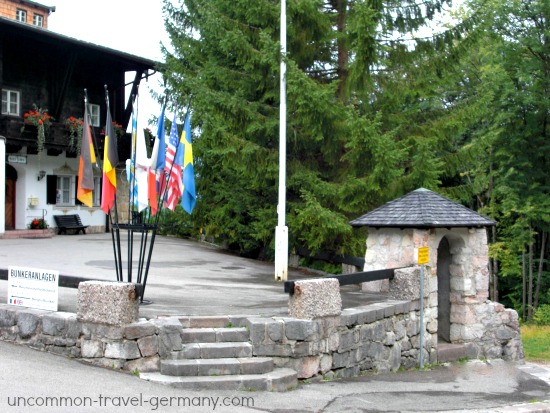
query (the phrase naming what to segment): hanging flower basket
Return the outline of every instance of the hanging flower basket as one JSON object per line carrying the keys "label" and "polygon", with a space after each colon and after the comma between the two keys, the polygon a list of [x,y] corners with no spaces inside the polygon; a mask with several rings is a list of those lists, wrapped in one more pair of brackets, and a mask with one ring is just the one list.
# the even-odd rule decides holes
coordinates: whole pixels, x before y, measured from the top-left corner
{"label": "hanging flower basket", "polygon": [[45,138],[46,132],[49,128],[54,118],[49,115],[47,109],[38,108],[35,104],[32,109],[24,114],[24,124],[20,131],[23,133],[26,125],[34,125],[37,129],[37,147],[38,153],[41,153],[44,148]]}
{"label": "hanging flower basket", "polygon": [[83,129],[83,124],[84,122],[82,118],[78,118],[71,116],[65,120],[65,124],[69,131],[69,141],[68,145],[70,150],[75,150],[79,155],[80,149],[82,139]]}
{"label": "hanging flower basket", "polygon": [[[118,124],[118,123],[114,121],[112,122],[113,128],[117,138],[121,138],[125,133],[121,124]],[[102,135],[104,136],[106,132],[105,133],[105,129],[102,129],[101,134]]]}

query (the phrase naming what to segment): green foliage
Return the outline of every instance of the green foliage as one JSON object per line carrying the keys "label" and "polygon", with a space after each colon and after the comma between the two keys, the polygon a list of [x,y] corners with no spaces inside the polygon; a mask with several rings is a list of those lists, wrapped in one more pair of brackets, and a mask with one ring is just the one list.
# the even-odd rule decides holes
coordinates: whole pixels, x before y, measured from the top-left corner
{"label": "green foliage", "polygon": [[533,319],[533,321],[538,325],[543,325],[550,326],[550,304],[546,304],[539,306],[536,310]]}
{"label": "green foliage", "polygon": [[321,271],[328,274],[337,275],[342,273],[342,264],[330,263],[326,261],[320,260],[316,260],[312,258],[302,258],[300,261],[300,266],[316,270]]}
{"label": "green foliage", "polygon": [[[291,250],[304,247],[310,250],[363,256],[365,231],[352,230],[348,222],[389,200],[420,187],[433,189],[499,221],[490,249],[491,259],[498,264],[502,298],[516,307],[522,308],[522,278],[532,273],[530,293],[539,285],[538,304],[549,304],[548,248],[540,240],[550,229],[550,64],[549,32],[550,8],[547,1],[467,0],[455,16],[458,23],[422,40],[415,31],[424,27],[450,2],[439,0],[392,2],[357,0],[326,2],[318,0],[297,0],[288,3],[287,128],[286,212]],[[177,5],[165,0],[166,24],[172,45],[165,49],[166,61],[162,68],[167,79],[167,92],[176,107],[184,106],[192,95],[193,126],[198,132],[193,144],[199,199],[192,217],[179,213],[162,221],[162,232],[197,237],[200,233],[249,256],[272,259],[277,221],[279,151],[279,4],[264,0],[249,2],[226,0],[181,0]],[[542,255],[540,282],[536,279]]]}
{"label": "green foliage", "polygon": [[158,222],[158,234],[163,235],[176,236],[182,238],[197,235],[193,233],[191,221],[189,216],[179,205],[173,213],[167,210],[161,210],[161,215]]}
{"label": "green foliage", "polygon": [[[446,1],[432,0],[424,3],[425,7],[406,5],[385,6],[380,2],[355,1],[328,3],[317,0],[299,0],[288,4],[287,109],[287,211],[291,248],[305,247],[309,250],[364,255],[364,234],[351,228],[347,222],[397,195],[419,186],[436,187],[442,164],[433,156],[435,150],[419,131],[413,140],[400,130],[410,121],[401,115],[393,119],[387,108],[399,113],[401,80],[387,88],[393,98],[391,109],[376,101],[383,82],[392,82],[373,72],[373,68],[389,64],[398,66],[400,62],[388,60],[392,44],[380,38],[422,27]],[[191,232],[210,236],[247,255],[273,258],[274,229],[277,224],[279,123],[279,5],[265,0],[250,3],[225,0],[185,0],[176,5],[166,1],[167,28],[173,46],[166,50],[165,72],[168,93],[180,106],[192,96],[193,123],[200,131],[194,142],[196,184],[200,198],[194,213]],[[372,106],[364,103],[374,98]]]}
{"label": "green foliage", "polygon": [[521,328],[522,341],[526,360],[541,361],[550,361],[550,326],[523,325]]}

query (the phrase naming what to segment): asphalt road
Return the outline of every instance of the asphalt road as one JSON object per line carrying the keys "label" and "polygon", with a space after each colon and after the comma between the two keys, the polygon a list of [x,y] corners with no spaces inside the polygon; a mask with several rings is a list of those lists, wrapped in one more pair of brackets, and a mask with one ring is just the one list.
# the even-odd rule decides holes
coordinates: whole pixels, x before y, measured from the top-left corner
{"label": "asphalt road", "polygon": [[326,413],[351,412],[550,412],[550,403],[540,403],[550,399],[550,372],[530,365],[519,366],[501,361],[474,361],[422,370],[383,374],[316,383],[302,384],[298,389],[283,393],[211,391],[186,391],[144,381],[132,375],[87,365],[77,361],[13,344],[0,342],[0,412],[7,412],[151,412],[267,412],[276,413],[321,412]]}

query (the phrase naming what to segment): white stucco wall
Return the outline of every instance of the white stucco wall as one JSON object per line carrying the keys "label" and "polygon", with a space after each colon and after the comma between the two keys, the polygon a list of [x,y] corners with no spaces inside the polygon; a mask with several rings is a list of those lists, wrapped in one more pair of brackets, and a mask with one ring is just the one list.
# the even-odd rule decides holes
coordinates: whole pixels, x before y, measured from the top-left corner
{"label": "white stucco wall", "polygon": [[[92,227],[105,227],[106,216],[99,206],[90,208],[84,205],[72,206],[47,205],[47,181],[46,177],[38,181],[38,175],[40,170],[46,171],[46,175],[58,174],[60,170],[72,172],[76,178],[78,171],[79,158],[67,158],[64,153],[58,156],[47,156],[44,152],[40,157],[36,155],[25,155],[28,163],[9,163],[16,169],[18,176],[16,187],[16,229],[26,229],[33,218],[44,218],[50,227],[55,227],[54,215],[78,213],[84,225]],[[38,198],[38,204],[34,206],[29,205],[30,198]],[[6,205],[4,200],[0,205]],[[70,193],[73,198],[74,193]]]}
{"label": "white stucco wall", "polygon": [[[5,232],[5,191],[4,189],[6,184],[5,177],[5,166],[3,162],[0,166],[0,188],[3,188],[0,191],[0,235]],[[5,137],[0,136],[0,160],[3,160],[6,158],[5,145]]]}

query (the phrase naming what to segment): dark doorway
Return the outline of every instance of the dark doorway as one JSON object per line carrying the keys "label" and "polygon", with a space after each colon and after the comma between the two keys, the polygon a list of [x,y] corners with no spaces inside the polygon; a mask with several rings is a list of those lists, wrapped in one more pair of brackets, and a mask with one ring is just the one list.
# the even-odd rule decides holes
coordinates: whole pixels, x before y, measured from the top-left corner
{"label": "dark doorway", "polygon": [[439,244],[437,254],[437,269],[438,291],[438,338],[443,341],[450,342],[450,268],[452,257],[449,243],[446,237],[444,237]]}
{"label": "dark doorway", "polygon": [[7,164],[6,165],[5,200],[5,230],[15,230],[15,210],[16,190],[17,172],[11,165]]}

